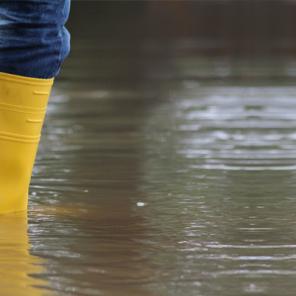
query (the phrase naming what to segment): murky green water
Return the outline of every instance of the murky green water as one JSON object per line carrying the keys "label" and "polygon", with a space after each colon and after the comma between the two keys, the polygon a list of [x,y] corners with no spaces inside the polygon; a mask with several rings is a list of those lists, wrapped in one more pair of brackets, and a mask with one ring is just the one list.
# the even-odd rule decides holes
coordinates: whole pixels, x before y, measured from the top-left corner
{"label": "murky green water", "polygon": [[28,229],[26,217],[22,215],[1,217],[0,263],[1,289],[5,295],[128,295],[200,295],[204,296],[257,295],[295,295],[296,265],[296,186],[296,111],[295,62],[290,60],[208,58],[182,52],[182,47],[172,46],[169,53],[156,44],[140,46],[136,49],[116,43],[93,46],[85,41],[77,45],[56,86],[52,96],[31,187]]}

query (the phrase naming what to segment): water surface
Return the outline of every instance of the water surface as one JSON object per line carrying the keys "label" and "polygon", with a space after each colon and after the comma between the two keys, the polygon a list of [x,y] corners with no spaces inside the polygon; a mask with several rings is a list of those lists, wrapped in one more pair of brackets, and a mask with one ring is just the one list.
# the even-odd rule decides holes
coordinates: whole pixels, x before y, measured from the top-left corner
{"label": "water surface", "polygon": [[30,191],[30,203],[27,233],[25,216],[12,217],[19,221],[17,228],[11,217],[1,218],[1,290],[12,295],[148,295],[202,295],[207,296],[222,295],[295,295],[296,264],[295,200],[296,138],[295,61],[291,60],[212,58],[185,53],[181,47],[172,47],[169,54],[164,54],[162,45],[140,46],[136,57],[134,47],[114,43],[94,46],[85,41],[77,46],[53,92]]}

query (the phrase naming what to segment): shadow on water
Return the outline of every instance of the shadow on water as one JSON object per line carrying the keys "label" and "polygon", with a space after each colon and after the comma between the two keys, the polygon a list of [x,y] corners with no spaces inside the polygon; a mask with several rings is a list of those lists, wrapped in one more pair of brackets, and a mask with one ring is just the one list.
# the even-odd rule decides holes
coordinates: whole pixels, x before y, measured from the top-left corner
{"label": "shadow on water", "polygon": [[[123,56],[123,65],[108,71],[105,75],[112,74],[107,83],[104,76],[93,79],[87,55],[78,52],[80,63],[78,68],[69,68],[65,75],[66,79],[57,84],[49,106],[47,120],[31,186],[30,222],[32,253],[46,261],[47,271],[45,277],[50,283],[51,288],[60,294],[95,295],[152,295],[146,287],[156,276],[149,258],[150,250],[145,248],[146,230],[145,222],[141,214],[144,203],[145,193],[139,190],[139,184],[142,173],[140,169],[143,155],[143,136],[140,130],[154,97],[159,97],[163,87],[160,82],[152,80],[147,82],[145,66],[129,64]],[[105,54],[104,63],[112,62],[112,55]],[[117,83],[118,75],[124,79]],[[97,59],[92,56],[94,64]],[[71,78],[67,80],[68,72]]]}

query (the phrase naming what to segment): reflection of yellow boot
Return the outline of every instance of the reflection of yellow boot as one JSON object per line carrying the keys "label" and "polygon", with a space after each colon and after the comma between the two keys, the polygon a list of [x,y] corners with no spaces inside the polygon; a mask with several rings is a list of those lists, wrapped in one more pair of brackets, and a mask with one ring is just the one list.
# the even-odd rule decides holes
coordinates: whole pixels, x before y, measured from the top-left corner
{"label": "reflection of yellow boot", "polygon": [[43,266],[46,262],[42,260],[42,259],[30,254],[31,245],[30,247],[27,231],[27,214],[24,212],[8,215],[0,215],[0,237],[3,238],[0,242],[0,275],[1,295],[5,296],[8,295],[36,296],[47,295],[51,295],[51,293],[45,293],[44,289],[50,288],[47,281],[39,279],[36,275],[44,274],[45,270]]}
{"label": "reflection of yellow boot", "polygon": [[0,72],[0,213],[14,212],[19,211],[26,210],[28,201],[28,190],[34,162],[37,150],[47,105],[47,103],[53,81],[53,79],[40,79],[8,74]]}

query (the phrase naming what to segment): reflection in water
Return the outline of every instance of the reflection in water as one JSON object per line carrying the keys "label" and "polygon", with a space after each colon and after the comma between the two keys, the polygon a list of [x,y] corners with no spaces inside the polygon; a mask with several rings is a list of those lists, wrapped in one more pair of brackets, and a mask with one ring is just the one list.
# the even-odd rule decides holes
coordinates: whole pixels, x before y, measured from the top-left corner
{"label": "reflection in water", "polygon": [[145,213],[154,243],[159,249],[152,260],[165,275],[157,284],[164,287],[163,293],[194,295],[240,295],[240,293],[264,293],[264,295],[282,295],[282,287],[287,286],[290,290],[285,295],[292,295],[296,291],[291,286],[296,275],[295,262],[296,239],[294,218],[295,208],[295,200],[293,196],[295,192],[295,131],[296,117],[294,97],[295,88],[284,85],[273,86],[268,83],[250,85],[234,82],[214,82],[198,83],[186,81],[179,84],[168,99],[150,113],[143,130],[146,137],[146,152],[143,170],[142,190],[149,193],[147,200],[148,206]]}
{"label": "reflection in water", "polygon": [[39,278],[44,271],[43,264],[44,264],[43,260],[34,256],[29,253],[30,246],[28,241],[27,228],[27,215],[24,213],[21,214],[5,215],[0,216],[0,235],[1,239],[0,244],[0,279],[1,295],[21,295],[25,296],[50,295],[46,290],[48,287],[47,281],[43,280]]}

